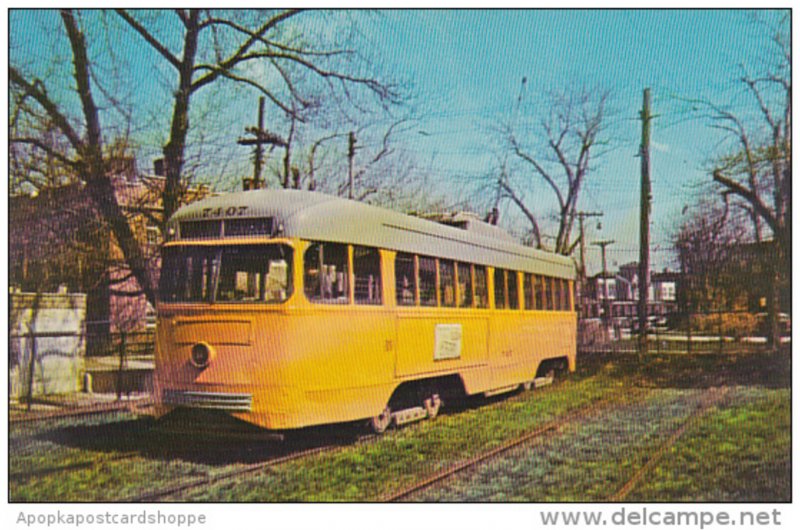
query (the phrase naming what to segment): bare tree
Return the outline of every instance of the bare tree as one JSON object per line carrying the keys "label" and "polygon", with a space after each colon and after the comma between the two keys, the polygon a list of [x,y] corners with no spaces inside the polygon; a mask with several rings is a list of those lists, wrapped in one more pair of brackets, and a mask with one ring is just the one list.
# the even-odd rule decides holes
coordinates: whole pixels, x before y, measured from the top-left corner
{"label": "bare tree", "polygon": [[65,152],[55,150],[49,145],[36,139],[13,137],[9,139],[13,143],[29,143],[70,168],[86,184],[86,191],[101,216],[113,232],[133,274],[150,300],[154,301],[153,290],[147,269],[147,261],[116,199],[103,152],[104,146],[99,112],[93,96],[86,40],[72,11],[63,10],[61,16],[72,52],[76,90],[80,100],[82,112],[81,128],[75,127],[56,102],[51,99],[42,80],[29,80],[15,67],[9,66],[9,80],[15,90],[16,101],[33,100],[44,113],[49,121],[68,141],[69,149]]}
{"label": "bare tree", "polygon": [[[246,85],[263,95],[291,119],[291,133],[295,132],[295,121],[305,121],[305,111],[321,104],[319,98],[304,92],[298,84],[297,71],[318,78],[333,92],[340,91],[349,99],[353,88],[362,87],[387,104],[399,102],[402,97],[395,86],[383,83],[374,77],[350,73],[337,62],[340,58],[354,59],[356,55],[354,50],[344,47],[317,49],[302,39],[286,38],[283,29],[287,22],[303,14],[302,10],[286,10],[253,14],[221,15],[205,10],[176,10],[175,14],[183,26],[183,47],[181,56],[175,54],[156,36],[156,32],[137,19],[134,13],[118,9],[119,16],[176,71],[177,79],[169,139],[164,148],[166,183],[164,195],[164,215],[166,220],[176,209],[180,201],[180,187],[189,123],[190,99],[201,89],[220,80],[227,80]],[[254,63],[269,67],[275,78],[282,80],[283,86],[275,89],[268,76],[248,74],[247,68]],[[290,152],[287,148],[283,177],[284,187],[289,187]],[[202,53],[201,45],[208,37],[214,44],[213,53]]]}
{"label": "bare tree", "polygon": [[787,13],[776,26],[764,25],[771,33],[771,56],[760,61],[765,68],[757,73],[748,72],[743,66],[739,81],[750,103],[735,102],[726,106],[705,100],[693,102],[711,126],[723,131],[731,141],[727,145],[728,151],[719,156],[710,171],[713,179],[723,193],[735,197],[749,213],[753,228],[753,238],[758,242],[764,238],[764,225],[771,233],[775,255],[772,287],[769,299],[772,344],[776,346],[780,340],[778,318],[779,307],[777,286],[782,276],[790,276],[791,264],[791,47],[789,32],[789,16]]}
{"label": "bare tree", "polygon": [[[326,104],[339,105],[355,100],[355,93],[366,92],[373,95],[382,106],[400,102],[401,96],[396,86],[384,83],[367,73],[370,66],[359,59],[363,56],[344,45],[314,47],[314,36],[306,35],[298,25],[288,25],[302,15],[300,10],[229,12],[215,12],[207,10],[183,10],[151,12],[116,10],[117,17],[162,61],[153,69],[174,71],[171,119],[167,140],[163,148],[166,178],[163,194],[162,226],[179,205],[186,186],[183,178],[193,97],[205,88],[223,82],[239,84],[265,96],[281,112],[301,122],[306,119],[310,110]],[[24,65],[10,64],[9,77],[16,109],[43,123],[66,139],[63,147],[40,137],[33,129],[16,129],[10,140],[12,145],[25,145],[37,150],[66,167],[86,185],[86,192],[113,233],[133,274],[149,301],[154,302],[154,287],[146,265],[147,260],[115,196],[104,149],[110,133],[102,124],[103,106],[99,105],[95,90],[99,88],[102,97],[106,95],[97,74],[100,70],[89,58],[89,36],[81,26],[80,13],[64,9],[60,13],[73,63],[74,89],[80,103],[80,115],[69,115],[74,106],[64,100],[64,92],[48,90],[47,81],[27,74]],[[180,51],[175,51],[175,33],[162,37],[164,27],[179,28]],[[103,39],[91,43],[103,47]],[[325,12],[314,12],[317,17],[325,16]],[[139,80],[128,78],[129,85]],[[328,95],[327,99],[321,96],[323,89]]]}
{"label": "bare tree", "polygon": [[608,143],[605,134],[608,111],[607,107],[609,93],[584,91],[576,93],[550,95],[547,114],[532,131],[522,131],[512,123],[505,126],[502,131],[508,148],[516,160],[521,162],[525,177],[520,179],[505,163],[501,169],[498,184],[504,196],[510,199],[530,222],[534,245],[541,248],[543,244],[540,226],[541,219],[526,199],[534,181],[542,181],[551,192],[557,205],[558,228],[553,250],[560,254],[571,255],[579,241],[571,237],[581,191],[595,159],[603,153],[599,150]]}
{"label": "bare tree", "polygon": [[685,282],[681,294],[684,303],[693,310],[697,309],[708,312],[717,312],[731,308],[743,291],[743,284],[734,272],[735,258],[739,253],[738,249],[745,240],[745,230],[741,222],[732,216],[729,195],[723,195],[723,201],[701,200],[676,231],[673,237],[673,245],[676,250]]}

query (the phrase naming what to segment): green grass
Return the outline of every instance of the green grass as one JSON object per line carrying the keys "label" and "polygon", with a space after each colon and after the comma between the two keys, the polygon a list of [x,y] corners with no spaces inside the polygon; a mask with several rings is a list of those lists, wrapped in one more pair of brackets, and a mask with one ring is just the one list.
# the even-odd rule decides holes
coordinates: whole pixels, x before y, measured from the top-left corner
{"label": "green grass", "polygon": [[450,481],[441,487],[427,491],[414,499],[425,501],[511,501],[538,502],[605,501],[620,488],[646,462],[648,457],[692,412],[703,395],[703,390],[653,389],[633,400],[616,404],[596,416],[571,424],[560,432],[544,438],[535,445],[519,447]]}
{"label": "green grass", "polygon": [[609,377],[610,370],[602,370],[599,374],[589,377],[579,377],[547,389],[518,395],[504,400],[497,400],[450,415],[443,415],[431,422],[424,422],[386,433],[382,438],[373,443],[348,446],[337,451],[278,466],[259,476],[247,477],[234,484],[213,485],[200,491],[192,491],[183,498],[189,500],[226,501],[234,500],[247,502],[270,501],[363,501],[378,500],[394,491],[398,491],[439,470],[497,446],[566,413],[611,395],[624,402],[631,395],[624,391],[622,382]]}
{"label": "green grass", "polygon": [[657,467],[652,470],[645,481],[629,495],[628,500],[731,502],[786,502],[791,500],[791,395],[789,389],[768,390],[761,388],[738,389],[736,398],[732,403],[722,406],[704,418],[702,422],[682,436]]}
{"label": "green grass", "polygon": [[[614,404],[597,417],[580,422],[549,437],[534,451],[515,452],[492,461],[484,477],[470,482],[467,476],[458,487],[440,486],[443,500],[479,499],[496,501],[601,500],[615,492],[688,414],[696,397],[711,386],[733,386],[730,404],[716,410],[683,435],[678,444],[632,493],[629,500],[781,500],[789,496],[789,356],[743,355],[652,355],[640,362],[636,355],[593,355],[579,359],[579,372],[551,387],[498,399],[476,400],[464,409],[392,431],[371,443],[351,443],[333,451],[286,463],[264,471],[185,492],[173,500],[222,501],[377,501],[449,466],[500,445],[547,422],[596,401],[612,397]],[[199,448],[191,445],[191,438],[154,432],[150,422],[119,413],[77,420],[61,420],[44,424],[11,425],[9,435],[9,499],[15,501],[104,501],[124,499],[201,476],[224,473],[251,462],[261,461],[280,453],[280,444],[217,440]]]}

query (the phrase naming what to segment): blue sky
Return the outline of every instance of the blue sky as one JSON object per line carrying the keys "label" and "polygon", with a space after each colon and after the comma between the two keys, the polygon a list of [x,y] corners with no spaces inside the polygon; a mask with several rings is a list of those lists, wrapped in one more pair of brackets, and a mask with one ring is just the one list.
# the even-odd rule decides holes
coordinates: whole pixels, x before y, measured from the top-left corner
{"label": "blue sky", "polygon": [[[384,16],[379,42],[390,43],[388,54],[417,82],[417,88],[433,102],[430,120],[420,125],[436,135],[416,139],[417,152],[437,156],[452,180],[495,161],[487,141],[487,123],[509,116],[524,77],[528,78],[525,97],[535,105],[548,91],[563,91],[582,86],[611,90],[617,115],[614,124],[615,149],[601,160],[589,178],[580,203],[581,209],[605,212],[601,231],[594,230],[587,239],[614,239],[618,243],[608,247],[610,264],[638,260],[640,160],[636,158],[642,125],[638,119],[644,87],[650,87],[655,118],[652,128],[652,172],[653,192],[652,223],[653,263],[660,268],[669,265],[669,234],[685,205],[697,201],[696,185],[710,180],[702,168],[718,151],[719,134],[698,121],[689,120],[683,98],[706,98],[727,106],[741,99],[740,64],[751,71],[757,69],[766,44],[764,36],[745,10],[606,10],[392,11]],[[545,191],[541,194],[540,212],[554,207],[554,199]],[[599,251],[592,247],[590,269],[599,268]],[[781,13],[761,11],[758,16],[773,20]]]}
{"label": "blue sky", "polygon": [[[479,178],[493,172],[502,153],[497,135],[491,131],[497,121],[509,119],[524,76],[527,80],[524,100],[534,112],[525,119],[537,122],[547,91],[566,92],[584,87],[612,92],[614,149],[597,162],[585,185],[579,208],[606,212],[599,231],[593,222],[588,239],[615,239],[617,243],[609,247],[609,265],[638,260],[639,172],[638,146],[641,127],[638,117],[644,87],[650,87],[653,101],[652,162],[653,197],[652,222],[653,264],[660,268],[669,264],[669,234],[684,206],[697,201],[696,185],[710,179],[702,169],[705,162],[719,152],[719,134],[699,121],[689,120],[683,98],[706,98],[725,105],[738,102],[742,92],[735,81],[741,76],[740,64],[755,71],[767,46],[765,35],[743,10],[393,10],[356,14],[363,37],[380,68],[393,76],[410,80],[415,86],[417,119],[398,141],[439,184],[444,191],[458,197]],[[12,12],[10,30],[11,62],[26,64],[43,76],[52,90],[69,88],[72,82],[68,75],[69,58],[57,13],[50,11]],[[128,95],[147,110],[137,112],[145,160],[155,155],[167,136],[170,101],[155,98],[172,73],[152,69],[152,51],[119,31],[120,46],[108,71],[125,68],[138,73],[141,84],[115,86],[121,95]],[[221,94],[241,102],[223,113],[210,112],[194,118],[210,120],[231,139],[254,122],[255,94]],[[246,149],[210,142],[209,155],[226,151],[225,165],[220,171],[238,172],[250,162]],[[546,189],[533,186],[529,193],[538,212],[545,216],[556,204]],[[309,34],[336,31],[311,14],[304,20]],[[588,246],[590,273],[599,267],[598,249]],[[59,67],[49,72],[45,59],[55,52],[61,57]],[[507,223],[518,215],[513,206],[506,205],[503,218]],[[774,20],[782,13],[761,11],[760,17]],[[99,24],[103,16],[96,11],[84,17]],[[544,221],[543,232],[553,234],[556,228]],[[221,95],[210,91],[205,97],[210,100]],[[160,126],[148,128],[151,119]]]}

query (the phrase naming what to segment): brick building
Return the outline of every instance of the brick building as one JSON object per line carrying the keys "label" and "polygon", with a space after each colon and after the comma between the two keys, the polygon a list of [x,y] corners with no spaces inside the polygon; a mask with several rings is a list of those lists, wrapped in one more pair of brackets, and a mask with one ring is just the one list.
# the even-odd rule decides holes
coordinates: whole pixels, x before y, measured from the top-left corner
{"label": "brick building", "polygon": [[[149,305],[129,269],[110,229],[102,220],[85,193],[83,183],[75,183],[40,189],[36,193],[11,196],[9,200],[9,282],[12,287],[28,292],[54,291],[65,285],[70,292],[87,294],[86,314],[88,345],[91,351],[91,338],[118,332],[144,329],[148,321]],[[159,225],[163,209],[161,199],[165,179],[159,176],[138,174],[134,161],[130,159],[117,164],[112,173],[112,182],[116,197],[148,259],[148,266],[155,279],[160,265],[159,246],[162,240]],[[210,194],[206,186],[188,189],[185,202],[191,202]]]}

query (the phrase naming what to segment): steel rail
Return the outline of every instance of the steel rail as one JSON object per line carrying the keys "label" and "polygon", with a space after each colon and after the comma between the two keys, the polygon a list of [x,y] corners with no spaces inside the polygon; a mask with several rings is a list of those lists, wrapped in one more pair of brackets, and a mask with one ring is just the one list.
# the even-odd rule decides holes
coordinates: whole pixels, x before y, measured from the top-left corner
{"label": "steel rail", "polygon": [[10,472],[8,476],[9,482],[14,481],[22,481],[34,477],[39,477],[47,475],[92,468],[103,465],[108,463],[117,462],[134,458],[141,455],[135,452],[131,452],[86,462],[81,462],[65,465],[32,470]]}
{"label": "steel rail", "polygon": [[569,413],[565,416],[551,421],[500,446],[443,470],[404,489],[390,494],[382,498],[379,502],[395,502],[406,498],[417,492],[443,481],[455,475],[512,449],[522,445],[550,432],[557,430],[577,420],[591,415],[615,403],[618,396],[603,399]]}
{"label": "steel rail", "polygon": [[611,502],[622,502],[642,480],[685,433],[689,428],[693,426],[727,395],[729,387],[717,388],[715,387],[707,390],[704,397],[695,409],[689,416],[664,442],[652,455],[631,477],[621,488],[607,499]]}
{"label": "steel rail", "polygon": [[87,416],[115,412],[135,412],[135,410],[153,404],[152,399],[141,399],[143,400],[116,402],[107,404],[86,406],[74,408],[67,410],[62,410],[34,413],[24,413],[23,415],[15,417],[9,417],[10,424],[18,424],[60,419],[81,416]]}
{"label": "steel rail", "polygon": [[[203,486],[242,476],[250,475],[277,465],[314,455],[321,454],[341,448],[341,444],[332,444],[308,449],[250,464],[241,468],[214,474],[208,474],[207,476],[166,487],[162,489],[144,494],[132,496],[121,501],[130,503],[158,501],[170,496]],[[376,435],[367,435],[358,439],[355,443],[362,443],[377,439]]]}

